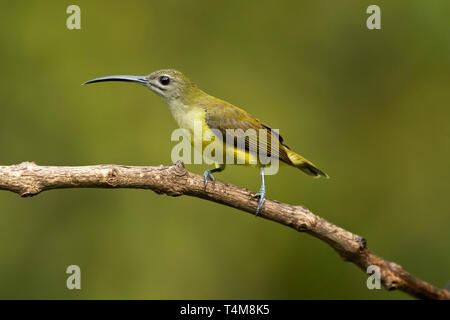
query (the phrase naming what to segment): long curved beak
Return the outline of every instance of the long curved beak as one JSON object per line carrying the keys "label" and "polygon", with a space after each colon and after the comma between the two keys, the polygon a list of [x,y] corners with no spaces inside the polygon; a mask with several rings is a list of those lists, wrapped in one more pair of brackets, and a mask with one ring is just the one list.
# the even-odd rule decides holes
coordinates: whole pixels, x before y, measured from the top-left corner
{"label": "long curved beak", "polygon": [[144,76],[121,75],[120,75],[116,75],[112,76],[108,76],[96,78],[83,83],[83,85],[97,82],[114,81],[120,81],[133,82],[138,83],[144,85],[148,85],[149,83],[146,77]]}

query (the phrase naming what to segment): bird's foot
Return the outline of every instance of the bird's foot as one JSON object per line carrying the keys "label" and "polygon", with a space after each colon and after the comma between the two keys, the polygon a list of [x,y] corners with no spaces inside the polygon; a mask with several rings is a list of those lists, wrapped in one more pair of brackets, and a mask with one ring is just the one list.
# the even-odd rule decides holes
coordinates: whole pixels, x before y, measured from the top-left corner
{"label": "bird's foot", "polygon": [[208,184],[209,181],[207,180],[215,181],[215,179],[211,172],[213,171],[211,170],[206,170],[203,175],[204,177],[204,187],[205,191]]}
{"label": "bird's foot", "polygon": [[254,196],[253,194],[253,198],[259,198],[259,200],[255,215],[258,216],[259,212],[260,212],[265,201],[265,197],[266,193],[264,188],[261,188],[258,193],[257,192]]}

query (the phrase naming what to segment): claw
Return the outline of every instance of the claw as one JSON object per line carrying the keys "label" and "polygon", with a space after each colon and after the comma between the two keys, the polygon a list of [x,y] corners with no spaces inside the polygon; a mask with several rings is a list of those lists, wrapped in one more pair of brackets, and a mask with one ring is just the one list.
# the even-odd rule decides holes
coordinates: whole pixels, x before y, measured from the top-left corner
{"label": "claw", "polygon": [[254,195],[253,194],[253,198],[259,198],[259,200],[255,215],[256,215],[257,217],[260,212],[265,201],[265,190],[260,190],[259,192]]}
{"label": "claw", "polygon": [[204,182],[204,187],[205,191],[208,184],[208,179],[212,181],[215,181],[215,179],[211,172],[211,170],[206,170],[203,175],[204,176],[205,184]]}

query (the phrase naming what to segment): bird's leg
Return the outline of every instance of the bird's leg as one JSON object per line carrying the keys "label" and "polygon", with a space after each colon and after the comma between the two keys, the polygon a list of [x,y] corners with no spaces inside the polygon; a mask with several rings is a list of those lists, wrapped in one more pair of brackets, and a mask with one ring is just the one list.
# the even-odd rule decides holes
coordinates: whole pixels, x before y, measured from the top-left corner
{"label": "bird's leg", "polygon": [[225,166],[225,164],[217,164],[216,162],[215,166],[217,166],[214,169],[206,170],[203,175],[204,177],[204,185],[205,191],[208,184],[208,180],[214,181],[215,179],[212,173],[216,172],[220,172],[224,170]]}
{"label": "bird's leg", "polygon": [[258,207],[257,205],[256,214],[257,216],[261,210],[263,205],[265,201],[266,190],[265,189],[264,169],[264,168],[265,167],[261,167],[260,169],[261,179],[261,186],[259,192],[254,195],[253,197],[255,198],[259,198]]}

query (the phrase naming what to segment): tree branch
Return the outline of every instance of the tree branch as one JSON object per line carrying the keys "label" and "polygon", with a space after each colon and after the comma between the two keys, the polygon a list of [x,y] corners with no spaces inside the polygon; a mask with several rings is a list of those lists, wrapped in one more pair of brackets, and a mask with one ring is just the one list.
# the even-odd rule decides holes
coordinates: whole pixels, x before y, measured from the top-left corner
{"label": "tree branch", "polygon": [[[254,214],[257,204],[257,199],[252,198],[252,193],[248,190],[220,181],[210,183],[205,191],[203,177],[186,171],[182,163],[178,162],[171,166],[143,167],[112,165],[103,165],[72,167],[38,166],[31,162],[25,162],[18,165],[6,166],[0,166],[0,190],[7,190],[17,193],[23,197],[32,196],[46,190],[65,188],[125,188],[150,189],[159,194],[166,194],[170,196],[188,195],[216,202]],[[377,256],[367,248],[365,239],[333,224],[314,214],[305,207],[290,205],[267,199],[261,211],[261,217],[278,222],[301,232],[305,232],[327,243],[346,261],[350,261],[359,267],[365,272],[370,265],[377,265],[380,269],[382,283],[389,290],[398,289],[418,298],[429,299],[450,299],[450,291],[443,289],[438,289],[427,283],[414,277],[402,269],[402,267]]]}

